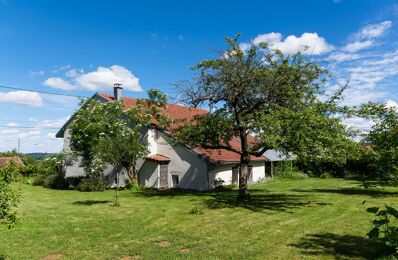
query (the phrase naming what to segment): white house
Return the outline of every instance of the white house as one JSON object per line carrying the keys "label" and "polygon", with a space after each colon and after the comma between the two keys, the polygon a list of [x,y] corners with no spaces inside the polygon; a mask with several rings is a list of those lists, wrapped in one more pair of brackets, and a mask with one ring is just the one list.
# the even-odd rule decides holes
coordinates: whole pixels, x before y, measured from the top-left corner
{"label": "white house", "polygon": [[[162,188],[166,188],[177,187],[185,189],[200,190],[210,190],[214,188],[216,181],[223,180],[225,184],[237,183],[238,169],[240,154],[224,149],[204,149],[193,147],[188,147],[175,141],[173,137],[166,131],[159,130],[155,124],[144,128],[144,139],[148,142],[149,154],[145,160],[141,160],[137,162],[138,170],[138,178],[139,184],[147,187]],[[196,115],[207,113],[207,110],[172,104],[167,104],[163,111],[169,118],[173,120],[186,118],[189,119]],[[252,155],[251,159],[252,163],[251,171],[250,182],[256,182],[265,177],[265,163],[268,159],[263,156],[256,157]],[[137,99],[133,98],[121,97],[121,87],[115,87],[114,96],[102,93],[97,93],[92,97],[101,101],[106,102],[122,99],[126,109],[136,105]],[[56,136],[59,138],[64,138],[64,150],[69,150],[69,133],[68,126],[73,119],[73,115],[70,120],[60,129]],[[66,168],[66,177],[77,176],[81,176],[85,174],[77,161],[75,164]],[[109,185],[115,186],[116,174],[115,170],[112,166],[108,166],[103,175],[109,180]],[[126,172],[119,172],[119,185],[123,186],[126,179],[128,179]],[[235,138],[230,142],[234,146],[239,147],[240,143],[239,138]],[[250,137],[250,141],[255,141],[254,137]]]}

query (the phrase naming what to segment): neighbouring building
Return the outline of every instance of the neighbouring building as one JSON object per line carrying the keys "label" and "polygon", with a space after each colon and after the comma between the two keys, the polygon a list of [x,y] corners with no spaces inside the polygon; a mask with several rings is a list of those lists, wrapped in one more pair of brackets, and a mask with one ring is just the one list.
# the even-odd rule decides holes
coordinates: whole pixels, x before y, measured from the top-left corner
{"label": "neighbouring building", "polygon": [[0,157],[0,168],[5,166],[8,163],[13,162],[15,165],[20,166],[24,166],[24,164],[22,160],[21,161],[20,157],[16,156],[12,156],[8,157]]}
{"label": "neighbouring building", "polygon": [[[138,170],[138,178],[139,184],[147,187],[162,188],[168,188],[177,187],[185,189],[200,190],[209,190],[214,188],[216,182],[222,181],[226,185],[238,182],[238,168],[240,157],[238,153],[223,149],[205,149],[194,147],[187,147],[186,145],[176,142],[169,132],[160,130],[154,125],[148,125],[143,130],[144,139],[148,142],[149,153],[145,160],[140,160],[137,162]],[[172,104],[168,104],[161,111],[172,120],[181,119],[190,119],[197,115],[207,113],[207,110],[180,105]],[[96,93],[92,98],[97,99],[103,102],[112,102],[121,99],[126,109],[136,105],[138,99],[121,96],[121,87],[115,87],[114,95],[100,93]],[[265,164],[268,159],[264,156],[251,156],[252,165],[249,181],[256,182],[266,177],[265,174]],[[64,138],[64,151],[69,149],[69,134],[68,126],[73,120],[73,115],[70,120],[60,129],[56,136],[59,138]],[[85,174],[77,161],[75,164],[66,167],[66,177],[77,176],[81,176]],[[114,168],[110,164],[105,170],[104,175],[109,181],[109,186],[116,186],[116,173]],[[123,186],[128,177],[126,172],[123,171],[119,173],[119,185]],[[240,141],[238,137],[234,137],[231,141],[231,145],[240,148]],[[249,141],[253,143],[256,139],[250,135]]]}

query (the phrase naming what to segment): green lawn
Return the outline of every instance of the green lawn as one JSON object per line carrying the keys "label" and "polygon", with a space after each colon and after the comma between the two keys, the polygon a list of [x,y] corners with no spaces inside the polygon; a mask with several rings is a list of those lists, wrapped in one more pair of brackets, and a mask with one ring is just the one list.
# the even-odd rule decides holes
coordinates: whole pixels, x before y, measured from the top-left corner
{"label": "green lawn", "polygon": [[[352,258],[373,258],[380,249],[364,237],[371,226],[372,214],[364,213],[366,207],[381,205],[385,203],[398,206],[398,188],[390,187],[368,191],[360,188],[357,182],[339,179],[308,179],[295,181],[275,181],[251,186],[252,202],[245,204],[240,204],[235,201],[236,191],[213,193],[187,193],[167,191],[121,192],[121,207],[112,207],[113,191],[87,193],[75,191],[60,191],[22,185],[23,198],[19,207],[20,224],[10,230],[0,228],[0,254],[12,259],[171,259],[179,258],[204,259],[249,259]],[[188,213],[196,206],[203,210],[203,214],[193,215]],[[361,205],[365,199],[367,204]]]}

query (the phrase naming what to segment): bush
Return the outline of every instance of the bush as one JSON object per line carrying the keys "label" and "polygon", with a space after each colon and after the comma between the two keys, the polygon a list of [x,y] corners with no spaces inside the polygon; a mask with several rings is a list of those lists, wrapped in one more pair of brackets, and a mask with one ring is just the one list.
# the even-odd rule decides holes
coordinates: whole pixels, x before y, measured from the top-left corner
{"label": "bush", "polygon": [[19,170],[20,174],[22,174],[24,176],[32,176],[36,175],[39,171],[38,166],[35,164],[29,164],[31,165],[27,165],[23,167],[20,167]]}
{"label": "bush", "polygon": [[216,186],[212,191],[216,192],[231,191],[237,188],[238,186],[235,184],[230,184],[232,185]]}
{"label": "bush", "polygon": [[141,191],[145,189],[146,188],[142,186],[137,183],[138,182],[132,181],[126,181],[126,184],[124,188],[131,191]]}
{"label": "bush", "polygon": [[57,173],[59,174],[51,175],[50,175],[44,178],[43,183],[43,187],[48,188],[54,189],[58,189],[62,190],[69,189],[69,184],[65,177],[63,173]]}
{"label": "bush", "polygon": [[323,179],[328,179],[333,178],[333,174],[332,174],[328,172],[323,172],[325,173],[322,173],[319,177]]}
{"label": "bush", "polygon": [[276,177],[279,179],[292,180],[297,180],[307,178],[308,176],[300,171],[293,169],[289,169],[291,170],[287,170],[282,173],[277,175]]}
{"label": "bush", "polygon": [[214,180],[214,187],[216,188],[224,185],[225,181],[223,179],[219,178],[218,178]]}
{"label": "bush", "polygon": [[189,212],[190,215],[200,215],[204,213],[203,209],[197,206],[196,206],[192,208]]}
{"label": "bush", "polygon": [[391,253],[394,257],[398,257],[398,227],[397,223],[398,217],[398,210],[385,204],[384,208],[380,209],[379,207],[373,207],[367,208],[367,212],[375,214],[376,218],[373,222],[373,228],[366,234],[370,239],[374,239],[383,241],[388,248]]}
{"label": "bush", "polygon": [[107,183],[104,179],[100,178],[97,178],[90,177],[86,178],[83,178],[79,184],[77,185],[77,189],[80,191],[104,191],[107,187]]}

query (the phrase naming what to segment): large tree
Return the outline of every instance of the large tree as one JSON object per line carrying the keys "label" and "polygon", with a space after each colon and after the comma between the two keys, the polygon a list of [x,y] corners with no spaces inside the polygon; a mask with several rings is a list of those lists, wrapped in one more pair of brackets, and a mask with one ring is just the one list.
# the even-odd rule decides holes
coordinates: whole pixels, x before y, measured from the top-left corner
{"label": "large tree", "polygon": [[363,105],[359,111],[361,116],[363,116],[373,120],[373,124],[368,134],[365,135],[364,141],[370,144],[370,147],[376,160],[377,164],[376,170],[378,171],[380,176],[387,179],[392,176],[398,176],[398,108],[389,106],[384,103],[369,103]]}
{"label": "large tree", "polygon": [[[178,85],[181,93],[179,98],[194,106],[205,106],[210,109],[210,113],[195,117],[192,122],[186,122],[177,132],[179,139],[189,145],[207,148],[226,149],[240,154],[239,175],[239,198],[248,198],[247,181],[252,156],[259,156],[269,149],[275,148],[296,153],[297,155],[332,156],[336,153],[333,149],[339,141],[346,142],[346,130],[338,117],[330,117],[341,112],[337,104],[338,98],[341,94],[340,90],[328,100],[322,102],[319,97],[323,92],[324,85],[329,76],[327,72],[315,63],[298,53],[294,55],[285,55],[277,50],[271,50],[266,43],[251,46],[248,50],[242,50],[239,44],[238,37],[232,38],[226,37],[227,49],[218,52],[218,57],[201,62],[193,68],[197,74],[193,81],[184,82]],[[229,142],[234,136],[240,139],[240,147],[233,147]],[[249,135],[257,136],[255,142]]]}
{"label": "large tree", "polygon": [[168,118],[163,115],[160,110],[166,103],[166,96],[158,90],[152,89],[148,91],[148,98],[139,100],[135,106],[126,109],[122,101],[102,102],[95,99],[90,99],[84,102],[82,108],[75,113],[74,118],[69,128],[71,136],[70,141],[70,146],[73,157],[78,158],[87,175],[98,176],[102,174],[104,167],[108,164],[112,165],[117,169],[126,169],[131,180],[136,180],[137,176],[136,164],[137,160],[147,155],[147,143],[143,137],[143,128],[153,123],[161,127],[166,127],[169,123]]}

